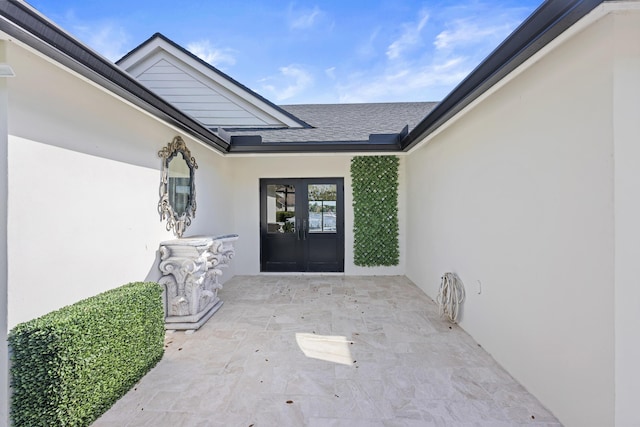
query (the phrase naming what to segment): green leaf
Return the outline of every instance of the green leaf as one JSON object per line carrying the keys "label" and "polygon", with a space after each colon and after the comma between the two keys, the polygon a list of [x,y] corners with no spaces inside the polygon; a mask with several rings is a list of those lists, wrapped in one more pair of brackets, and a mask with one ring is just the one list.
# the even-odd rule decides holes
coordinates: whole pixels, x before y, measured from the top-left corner
{"label": "green leaf", "polygon": [[399,249],[398,234],[399,230],[397,210],[398,196],[398,177],[399,159],[395,156],[357,156],[351,160],[351,170],[354,216],[354,264],[360,266],[394,266],[399,264]]}
{"label": "green leaf", "polygon": [[11,356],[11,384],[13,391],[11,406],[11,418],[15,426],[88,426],[122,396],[160,360],[163,354],[164,315],[161,297],[163,288],[156,283],[130,283],[16,326],[8,333]]}

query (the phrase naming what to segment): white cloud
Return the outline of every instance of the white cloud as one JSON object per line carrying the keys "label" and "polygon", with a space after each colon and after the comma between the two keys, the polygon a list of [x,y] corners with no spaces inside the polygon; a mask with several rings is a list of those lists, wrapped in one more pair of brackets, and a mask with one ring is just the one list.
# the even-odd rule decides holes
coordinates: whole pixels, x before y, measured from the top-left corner
{"label": "white cloud", "polygon": [[427,64],[418,63],[399,69],[387,69],[376,75],[369,74],[364,76],[360,74],[351,76],[349,83],[338,86],[339,101],[352,103],[358,102],[411,101],[439,101],[449,92],[450,88],[458,83],[466,76],[473,66],[465,57],[447,58],[444,62],[435,62]]}
{"label": "white cloud", "polygon": [[459,66],[463,65],[464,57],[453,57],[455,58],[450,58],[445,62],[432,65],[432,69],[436,72],[448,72],[453,69]]}
{"label": "white cloud", "polygon": [[335,71],[336,71],[336,67],[335,66],[325,69],[325,73],[327,76],[328,77],[333,80],[336,78]]}
{"label": "white cloud", "polygon": [[104,23],[86,24],[76,24],[72,27],[75,35],[82,40],[93,49],[111,61],[115,62],[127,53],[126,46],[130,38],[124,28],[110,22],[102,22]]}
{"label": "white cloud", "polygon": [[426,24],[429,19],[429,15],[426,10],[423,9],[419,14],[420,17],[418,21],[410,24],[403,24],[403,31],[399,38],[392,42],[387,49],[386,54],[389,59],[397,59],[407,50],[421,44],[421,33]]}
{"label": "white cloud", "polygon": [[97,52],[108,59],[113,62],[119,59],[128,52],[129,35],[123,26],[112,20],[107,19],[103,19],[99,21],[93,21],[83,20],[78,17],[74,9],[67,9],[60,17],[60,25],[71,33],[80,40]]}
{"label": "white cloud", "polygon": [[376,42],[381,31],[383,27],[376,27],[371,33],[366,41],[362,43],[356,48],[356,52],[358,57],[366,59],[367,58],[371,58],[377,56],[378,52],[376,48]]}
{"label": "white cloud", "polygon": [[515,26],[515,23],[510,22],[482,27],[468,19],[455,20],[452,24],[453,28],[441,32],[435,37],[434,46],[438,49],[452,49],[469,45],[474,44],[491,42],[504,39]]}
{"label": "white cloud", "polygon": [[299,11],[293,11],[292,5],[289,11],[290,18],[290,22],[289,24],[291,29],[307,29],[311,28],[315,25],[317,21],[324,13],[316,6],[311,10]]}
{"label": "white cloud", "polygon": [[[429,11],[422,9],[414,22],[401,24],[398,36],[386,44],[384,59],[374,63],[370,61],[359,69],[354,69],[345,79],[336,79],[334,86],[339,102],[438,101],[442,99],[474,69],[517,25],[523,17],[523,8],[504,8],[498,14],[484,3],[472,2],[466,5],[458,5]],[[430,28],[443,22],[441,29]]]}
{"label": "white cloud", "polygon": [[276,76],[272,76],[261,80],[263,83],[263,89],[272,93],[277,101],[283,101],[295,97],[313,85],[314,81],[313,75],[302,67],[297,65],[289,65],[284,67],[279,68],[280,74]]}
{"label": "white cloud", "polygon": [[206,62],[217,67],[221,68],[225,65],[233,66],[236,62],[234,55],[233,56],[234,50],[227,48],[216,48],[211,45],[210,41],[206,40],[201,40],[187,44],[187,50]]}

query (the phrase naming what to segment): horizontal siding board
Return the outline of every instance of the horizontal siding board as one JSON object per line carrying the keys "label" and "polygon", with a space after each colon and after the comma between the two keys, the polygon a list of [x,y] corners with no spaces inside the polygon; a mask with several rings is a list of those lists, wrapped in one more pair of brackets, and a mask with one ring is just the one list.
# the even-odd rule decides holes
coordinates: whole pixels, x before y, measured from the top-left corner
{"label": "horizontal siding board", "polygon": [[172,88],[170,87],[179,88],[192,88],[196,87],[205,88],[210,91],[212,90],[200,82],[194,81],[180,81],[158,80],[148,81],[144,82],[146,86],[153,89],[158,88]]}
{"label": "horizontal siding board", "polygon": [[157,88],[153,91],[163,96],[182,95],[182,96],[189,95],[211,95],[213,94],[211,89],[206,87],[202,88],[169,88],[163,87],[165,88]]}
{"label": "horizontal siding board", "polygon": [[[212,108],[217,108],[215,104],[228,104],[231,102],[223,96],[216,94],[201,94],[199,95],[168,95],[164,98],[172,103],[179,104],[186,103],[184,104],[193,103],[207,103],[212,105]],[[233,103],[230,103],[238,108],[242,108]]]}
{"label": "horizontal siding board", "polygon": [[179,68],[172,63],[168,61],[165,59],[161,59],[158,61],[149,68],[148,69],[148,70],[161,69],[167,69],[180,70],[180,68]]}
{"label": "horizontal siding board", "polygon": [[209,111],[213,114],[216,114],[221,111],[229,111],[242,112],[243,115],[252,115],[250,113],[234,104],[228,103],[221,103],[217,104],[205,103],[190,102],[188,103],[174,103],[175,106],[184,111]]}
{"label": "horizontal siding board", "polygon": [[182,110],[197,111],[210,111],[214,114],[220,111],[241,111],[247,114],[252,114],[245,109],[240,108],[236,105],[231,103],[209,103],[187,102],[174,103],[176,102],[172,103],[178,108]]}
{"label": "horizontal siding board", "polygon": [[[217,111],[195,110],[184,110],[184,112],[194,117],[203,118],[215,119],[222,118],[243,118],[241,119],[254,118],[256,117],[245,111]],[[261,122],[261,120],[255,119]]]}
{"label": "horizontal siding board", "polygon": [[262,126],[266,124],[265,122],[258,119],[254,117],[248,118],[223,118],[212,120],[205,118],[201,118],[194,116],[192,116],[196,119],[202,122],[206,126],[236,127],[243,126],[247,127],[256,126]]}
{"label": "horizontal siding board", "polygon": [[150,73],[146,72],[138,77],[138,80],[145,82],[158,80],[175,81],[190,81],[197,82],[201,84],[198,80],[184,73],[174,73],[176,72],[168,73]]}
{"label": "horizontal siding board", "polygon": [[154,65],[145,71],[144,74],[168,74],[175,73],[180,71],[177,67],[170,65],[164,66]]}
{"label": "horizontal siding board", "polygon": [[198,96],[194,95],[190,96],[179,96],[174,95],[166,97],[167,100],[171,100],[172,103],[183,105],[197,104],[198,105],[211,105],[211,108],[218,110],[219,109],[232,109],[245,110],[245,109],[232,102],[222,97],[210,96]]}
{"label": "horizontal siding board", "polygon": [[164,65],[160,65],[156,64],[151,67],[144,72],[144,74],[166,74],[177,73],[181,72],[181,70],[175,66],[174,66],[170,64]]}

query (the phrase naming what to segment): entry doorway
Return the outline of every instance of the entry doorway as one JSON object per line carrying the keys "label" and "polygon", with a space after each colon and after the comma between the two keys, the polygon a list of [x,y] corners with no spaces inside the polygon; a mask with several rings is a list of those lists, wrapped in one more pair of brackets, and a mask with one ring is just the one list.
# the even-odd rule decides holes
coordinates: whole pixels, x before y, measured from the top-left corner
{"label": "entry doorway", "polygon": [[261,244],[261,272],[344,272],[344,191],[343,178],[313,178],[293,179],[289,178],[277,179],[260,179],[260,222]]}

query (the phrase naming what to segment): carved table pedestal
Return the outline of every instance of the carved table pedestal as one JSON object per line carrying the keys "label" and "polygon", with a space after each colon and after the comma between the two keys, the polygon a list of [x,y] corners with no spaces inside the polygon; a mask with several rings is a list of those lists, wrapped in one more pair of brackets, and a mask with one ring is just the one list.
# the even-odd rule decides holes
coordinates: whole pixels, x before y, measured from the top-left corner
{"label": "carved table pedestal", "polygon": [[224,304],[217,295],[222,286],[219,282],[219,278],[222,274],[222,268],[227,267],[235,252],[233,244],[238,238],[237,234],[217,237],[198,236],[165,241],[160,244],[160,260],[159,268],[162,273],[159,283],[164,286],[163,300],[165,312],[165,329],[170,330],[197,330]]}

